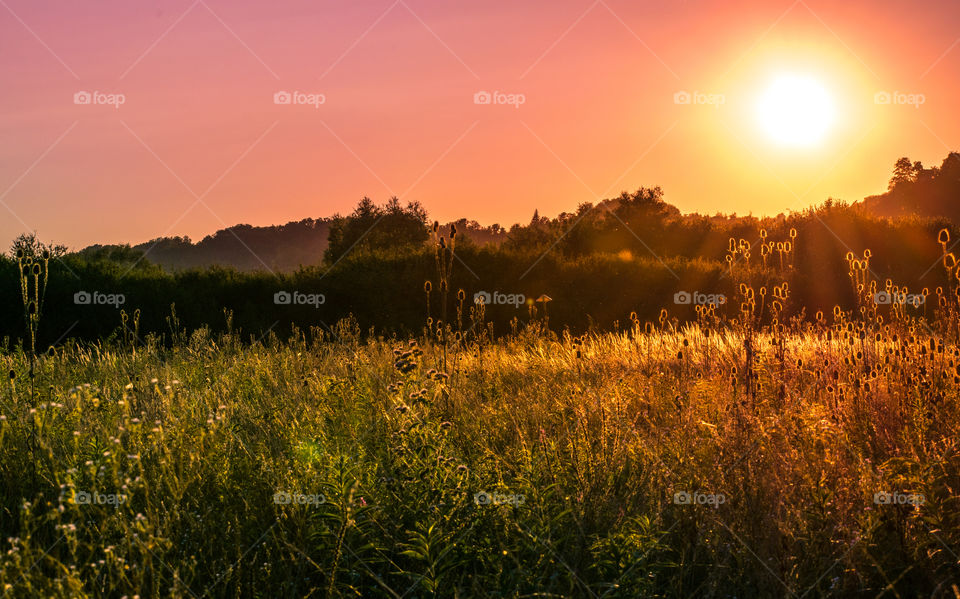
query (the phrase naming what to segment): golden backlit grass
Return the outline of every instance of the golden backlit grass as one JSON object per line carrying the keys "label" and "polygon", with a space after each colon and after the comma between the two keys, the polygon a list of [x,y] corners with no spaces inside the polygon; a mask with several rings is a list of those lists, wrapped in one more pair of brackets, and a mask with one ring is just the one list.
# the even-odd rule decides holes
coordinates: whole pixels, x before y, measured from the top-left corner
{"label": "golden backlit grass", "polygon": [[[452,332],[445,355],[434,334],[418,340],[365,338],[347,321],[333,331],[250,340],[198,331],[169,348],[158,343],[69,345],[38,358],[32,385],[28,354],[5,349],[0,360],[12,374],[3,391],[0,430],[0,525],[4,539],[0,580],[7,596],[171,596],[184,597],[417,596],[838,596],[954,596],[960,546],[957,346],[918,322],[890,326],[841,321],[789,325],[776,335],[723,326],[675,328],[667,321],[622,332],[557,337],[535,322],[494,343],[473,335],[458,343]],[[77,502],[81,492],[123,496],[118,505]],[[752,377],[746,376],[744,336],[753,339]],[[875,503],[877,493],[913,498],[908,504]],[[714,500],[687,505],[674,499],[682,493]]]}

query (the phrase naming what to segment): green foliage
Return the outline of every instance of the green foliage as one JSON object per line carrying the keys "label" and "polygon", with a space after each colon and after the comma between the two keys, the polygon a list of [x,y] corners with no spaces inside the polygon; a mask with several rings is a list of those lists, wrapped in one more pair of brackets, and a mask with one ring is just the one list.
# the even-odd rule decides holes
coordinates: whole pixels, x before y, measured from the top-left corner
{"label": "green foliage", "polygon": [[379,250],[402,251],[411,248],[421,247],[428,240],[427,216],[425,211],[418,202],[408,203],[406,207],[401,206],[398,198],[393,197],[381,208],[365,196],[348,217],[335,216],[330,226],[327,249],[323,257],[327,263],[332,264],[344,257],[348,251],[360,253]]}

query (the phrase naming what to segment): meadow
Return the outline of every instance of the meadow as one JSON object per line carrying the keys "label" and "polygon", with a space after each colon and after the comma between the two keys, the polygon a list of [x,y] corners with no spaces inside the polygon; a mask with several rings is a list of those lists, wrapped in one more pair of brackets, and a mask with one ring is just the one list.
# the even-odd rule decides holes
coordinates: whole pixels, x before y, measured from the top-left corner
{"label": "meadow", "polygon": [[412,339],[370,337],[348,320],[334,327],[244,340],[238,332],[180,331],[174,339],[64,345],[37,357],[32,378],[29,352],[6,349],[0,357],[9,372],[0,415],[0,523],[5,541],[0,580],[5,596],[340,597],[420,597],[957,596],[960,539],[958,419],[960,352],[955,341],[917,324],[855,322],[840,314],[813,322],[785,323],[767,331],[717,322],[678,326],[669,318],[622,332],[559,337],[537,322],[493,342],[483,332],[442,341],[431,334]]}
{"label": "meadow", "polygon": [[960,597],[960,446],[956,433],[960,418],[960,270],[949,248],[949,230],[940,232],[944,286],[914,290],[874,278],[870,250],[845,256],[852,309],[804,314],[785,278],[792,271],[795,231],[785,241],[730,239],[724,277],[733,294],[691,306],[696,317],[681,320],[664,308],[653,321],[632,313],[614,330],[591,329],[581,335],[551,326],[548,302],[529,302],[525,319],[496,334],[485,305],[450,285],[455,241],[433,226],[435,276],[424,283],[425,317],[419,334],[381,334],[348,316],[331,326],[243,332],[227,309],[224,329],[184,326],[172,310],[166,334],[139,330],[140,310],[118,310],[122,326],[107,338],[38,345],[36,333],[50,309],[45,292],[53,256],[42,246],[15,252],[26,334],[0,348],[0,363],[8,374],[0,400],[0,526],[5,545],[0,563],[0,586],[8,597],[827,597]]}

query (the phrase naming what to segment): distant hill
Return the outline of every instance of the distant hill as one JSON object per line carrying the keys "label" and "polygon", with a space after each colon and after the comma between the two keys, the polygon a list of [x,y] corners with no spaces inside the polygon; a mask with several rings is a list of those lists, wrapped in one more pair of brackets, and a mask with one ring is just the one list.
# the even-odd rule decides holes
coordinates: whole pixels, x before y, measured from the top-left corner
{"label": "distant hill", "polygon": [[[134,263],[145,259],[169,271],[216,266],[232,267],[242,271],[292,272],[302,266],[322,264],[329,245],[331,230],[343,246],[342,252],[353,250],[353,242],[370,242],[369,227],[359,220],[356,212],[346,217],[338,215],[319,219],[310,218],[277,226],[258,227],[242,224],[220,230],[196,243],[185,237],[163,237],[133,246],[90,246],[77,253],[92,258],[104,258]],[[657,187],[603,200],[598,205],[581,204],[575,213],[562,213],[553,221],[535,212],[528,225],[513,224],[508,230],[498,224],[485,227],[473,220],[461,219],[443,225],[445,231],[452,223],[456,225],[459,243],[471,245],[503,244],[512,249],[557,243],[558,235],[572,251],[607,251],[636,238],[645,223],[655,228],[643,234],[651,238],[664,233],[661,224],[664,220],[683,218],[677,208],[663,201],[663,191]],[[886,193],[865,198],[854,207],[874,217],[904,218],[912,216],[948,220],[960,225],[960,153],[951,152],[938,167],[927,168],[905,157],[897,160]],[[607,220],[611,235],[590,237],[592,229]],[[357,230],[345,239],[341,228],[352,218]],[[386,220],[378,226],[388,238],[392,233]],[[573,224],[588,216],[586,220],[574,230]],[[365,197],[358,208],[372,202]],[[426,219],[425,213],[417,218]]]}
{"label": "distant hill", "polygon": [[[337,217],[318,219],[306,219],[277,226],[259,227],[243,224],[220,230],[195,243],[187,237],[163,237],[132,246],[106,245],[93,245],[80,250],[79,254],[89,256],[108,256],[115,260],[121,257],[127,262],[136,262],[141,257],[170,271],[217,265],[236,268],[241,271],[271,270],[275,272],[291,272],[302,266],[316,265],[323,261],[331,225]],[[506,236],[506,231],[497,225],[485,228],[474,221],[461,219],[454,222],[463,237],[478,245],[501,242]]]}
{"label": "distant hill", "polygon": [[167,270],[179,270],[216,265],[232,267],[242,271],[264,270],[281,271],[292,271],[299,267],[319,263],[327,246],[330,219],[305,219],[278,226],[257,227],[242,224],[220,230],[194,244],[188,237],[169,237],[159,238],[133,246],[111,246],[95,245],[85,248],[77,253],[88,256],[111,255],[131,250]]}
{"label": "distant hill", "polygon": [[908,216],[933,217],[944,217],[955,223],[960,223],[960,153],[951,152],[938,167],[926,168],[919,162],[911,162],[908,157],[901,158],[897,161],[886,193],[865,198],[860,204],[867,212],[876,216],[896,218]]}
{"label": "distant hill", "polygon": [[160,238],[133,247],[143,251],[147,259],[169,270],[175,270],[214,265],[231,266],[243,271],[258,270],[288,271],[319,262],[327,245],[327,239],[330,223],[329,219],[305,219],[277,226],[259,227],[243,224],[220,230],[195,244],[185,237]]}

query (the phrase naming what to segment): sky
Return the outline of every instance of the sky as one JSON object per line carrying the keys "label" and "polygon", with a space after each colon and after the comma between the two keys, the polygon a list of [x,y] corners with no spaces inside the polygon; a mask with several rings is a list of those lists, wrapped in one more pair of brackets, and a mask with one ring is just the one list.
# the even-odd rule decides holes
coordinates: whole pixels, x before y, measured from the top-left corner
{"label": "sky", "polygon": [[885,190],[895,159],[904,155],[934,166],[959,145],[960,2],[708,0],[671,1],[583,0],[453,2],[438,0],[280,0],[268,3],[249,0],[93,1],[0,0],[0,240],[35,230],[42,239],[78,248],[95,243],[139,243],[162,236],[185,235],[195,240],[233,224],[270,225],[349,212],[361,197],[419,202],[439,221],[467,217],[483,224],[528,222],[535,209],[546,217],[644,186],[662,186],[667,200],[685,212],[769,215],[798,210],[831,197],[851,202]]}

